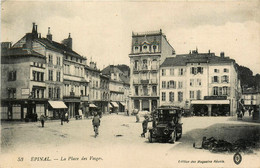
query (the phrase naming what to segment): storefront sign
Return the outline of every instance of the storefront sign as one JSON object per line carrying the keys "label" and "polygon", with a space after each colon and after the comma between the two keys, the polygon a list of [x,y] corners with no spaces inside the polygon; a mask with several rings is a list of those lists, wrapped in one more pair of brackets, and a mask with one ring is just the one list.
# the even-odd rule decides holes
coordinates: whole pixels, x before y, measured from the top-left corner
{"label": "storefront sign", "polygon": [[204,96],[204,100],[226,100],[227,98],[227,96]]}

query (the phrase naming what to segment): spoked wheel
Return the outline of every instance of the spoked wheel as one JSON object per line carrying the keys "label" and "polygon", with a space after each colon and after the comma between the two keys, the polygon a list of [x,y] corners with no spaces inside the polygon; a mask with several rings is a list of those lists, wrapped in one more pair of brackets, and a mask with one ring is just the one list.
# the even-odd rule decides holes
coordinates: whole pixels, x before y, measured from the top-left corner
{"label": "spoked wheel", "polygon": [[153,140],[151,131],[149,131],[148,134],[148,139],[150,143],[153,143]]}

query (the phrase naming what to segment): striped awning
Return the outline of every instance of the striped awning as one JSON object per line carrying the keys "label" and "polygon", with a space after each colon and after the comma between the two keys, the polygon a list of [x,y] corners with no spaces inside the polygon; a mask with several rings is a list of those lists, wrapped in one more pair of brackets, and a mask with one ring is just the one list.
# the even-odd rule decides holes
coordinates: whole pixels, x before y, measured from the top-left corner
{"label": "striped awning", "polygon": [[94,104],[89,104],[89,108],[90,107],[96,108],[97,106]]}
{"label": "striped awning", "polygon": [[57,109],[63,109],[67,108],[67,107],[63,101],[48,101],[52,108]]}
{"label": "striped awning", "polygon": [[111,102],[111,103],[113,107],[117,107],[118,108],[119,107],[117,103],[115,102]]}

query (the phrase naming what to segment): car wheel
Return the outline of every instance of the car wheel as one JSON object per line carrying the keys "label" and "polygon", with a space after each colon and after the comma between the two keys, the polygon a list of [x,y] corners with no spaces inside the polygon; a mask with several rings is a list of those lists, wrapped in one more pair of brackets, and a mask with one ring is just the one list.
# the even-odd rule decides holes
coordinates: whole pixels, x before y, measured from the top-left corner
{"label": "car wheel", "polygon": [[153,140],[151,131],[149,131],[148,134],[148,139],[150,143],[153,143]]}

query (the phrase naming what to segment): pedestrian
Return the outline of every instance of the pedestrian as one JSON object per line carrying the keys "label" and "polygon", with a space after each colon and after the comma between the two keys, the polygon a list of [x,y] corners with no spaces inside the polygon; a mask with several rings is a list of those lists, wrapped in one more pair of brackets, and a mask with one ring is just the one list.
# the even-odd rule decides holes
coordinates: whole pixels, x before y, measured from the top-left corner
{"label": "pedestrian", "polygon": [[145,137],[145,134],[147,131],[148,126],[149,118],[146,114],[144,117],[145,118],[143,122],[142,121],[143,134],[142,132],[141,137]]}
{"label": "pedestrian", "polygon": [[66,111],[65,116],[65,121],[67,121],[67,124],[69,122],[68,113]]}
{"label": "pedestrian", "polygon": [[64,116],[62,111],[60,118],[61,118],[61,125],[63,125]]}
{"label": "pedestrian", "polygon": [[126,111],[128,117],[129,115],[129,113],[128,108]]}
{"label": "pedestrian", "polygon": [[45,117],[43,114],[40,116],[40,119],[42,127],[44,127]]}
{"label": "pedestrian", "polygon": [[101,121],[99,116],[96,111],[95,113],[94,111],[94,116],[92,120],[92,123],[94,131],[97,135],[99,134],[98,131],[98,129],[100,125]]}
{"label": "pedestrian", "polygon": [[139,110],[135,109],[136,122],[139,122],[140,119],[139,114]]}

